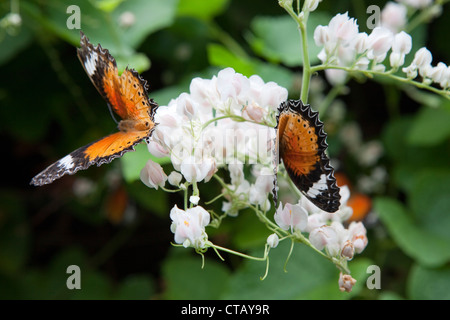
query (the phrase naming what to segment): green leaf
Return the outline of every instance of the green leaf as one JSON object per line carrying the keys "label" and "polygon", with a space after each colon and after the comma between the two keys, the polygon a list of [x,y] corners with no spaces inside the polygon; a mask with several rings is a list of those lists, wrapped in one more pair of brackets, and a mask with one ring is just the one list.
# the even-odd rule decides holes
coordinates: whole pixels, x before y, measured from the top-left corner
{"label": "green leaf", "polygon": [[10,35],[2,30],[0,32],[0,65],[6,62],[11,59],[28,46],[31,42],[32,38],[31,33],[27,27],[22,26],[17,34],[13,35]]}
{"label": "green leaf", "polygon": [[[266,266],[265,262],[245,260],[241,266],[232,276],[228,291],[222,298],[235,300],[258,299],[348,299],[357,294],[365,285],[367,266],[371,264],[367,259],[356,259],[349,264],[352,270],[352,276],[358,281],[351,293],[344,293],[339,290],[338,280],[339,272],[331,262],[304,245],[296,243],[292,254],[284,272],[284,266],[290,246],[290,241],[284,241],[269,252],[270,266],[268,276],[263,280],[259,280],[264,274]],[[261,250],[250,253],[254,256],[262,256]]]}
{"label": "green leaf", "polygon": [[221,45],[215,44],[209,44],[207,48],[208,59],[211,65],[222,67],[222,68],[229,67],[233,68],[235,71],[249,77],[255,73],[255,67],[252,61],[235,55],[225,47]]}
{"label": "green leaf", "polygon": [[403,251],[406,254],[425,266],[439,266],[450,260],[450,244],[448,240],[424,229],[413,221],[411,216],[407,212],[403,205],[396,200],[385,197],[380,197],[375,199],[374,204],[375,211],[386,226],[392,238]]}
{"label": "green leaf", "polygon": [[224,11],[228,5],[229,0],[210,0],[206,1],[202,0],[180,0],[178,6],[178,16],[188,16],[203,20],[210,20]]}
{"label": "green leaf", "polygon": [[450,241],[450,235],[448,231],[450,227],[450,172],[447,168],[443,169],[435,168],[422,169],[421,173],[415,174],[408,200],[413,211],[422,228],[432,233]]}
{"label": "green leaf", "polygon": [[[177,0],[167,0],[163,1],[157,0],[129,0],[121,3],[112,13],[112,21],[118,30],[118,33],[122,41],[133,48],[137,48],[145,39],[148,35],[172,24],[175,18],[177,4]],[[128,27],[119,28],[120,17],[125,12],[132,13],[135,17],[135,23]]]}
{"label": "green leaf", "polygon": [[[142,54],[135,51],[142,43],[148,35],[172,24],[175,17],[177,4],[177,0],[168,0],[164,1],[154,0],[104,1],[100,3],[100,8],[87,0],[80,0],[75,4],[80,8],[81,16],[81,28],[95,46],[100,43],[102,47],[108,49],[117,61],[119,70],[123,70],[127,65],[141,72],[150,66],[149,59]],[[30,3],[25,3],[24,8],[27,16],[43,26],[51,32],[75,45],[79,45],[80,31],[75,29],[71,30],[67,28],[66,22],[69,16],[66,12],[68,6],[73,4],[72,0],[47,1],[44,11]],[[125,12],[128,16],[130,21],[126,26],[123,22]]]}
{"label": "green leaf", "polygon": [[[303,59],[300,34],[296,22],[290,16],[285,15],[276,17],[257,17],[252,20],[251,25],[252,34],[247,34],[247,39],[255,53],[267,59],[272,62],[279,63],[283,63],[290,67],[303,65]],[[328,13],[320,12],[315,12],[314,15],[310,15],[307,28],[308,47],[310,63],[314,64],[319,62],[317,56],[321,49],[315,45],[313,37],[315,28],[319,25],[327,25],[331,17]]]}
{"label": "green leaf", "polygon": [[450,300],[450,269],[448,268],[433,269],[424,267],[416,264],[412,269],[409,276],[408,281],[407,291],[410,299],[417,300]]}
{"label": "green leaf", "polygon": [[[227,286],[229,278],[229,272],[224,263],[218,263],[211,259],[207,259],[202,270],[202,259],[200,255],[192,257],[187,255],[191,249],[177,248],[172,248],[173,253],[165,262],[163,268],[163,273],[166,284],[166,291],[164,295],[166,299],[194,300],[203,299],[213,300],[220,298]],[[175,252],[184,250],[186,252]]]}
{"label": "green leaf", "polygon": [[413,145],[422,146],[437,145],[450,138],[450,102],[443,102],[439,108],[435,108],[423,107],[414,120],[407,136],[407,142]]}
{"label": "green leaf", "polygon": [[93,3],[96,7],[104,11],[109,12],[113,11],[118,5],[124,1],[125,0],[95,0]]}

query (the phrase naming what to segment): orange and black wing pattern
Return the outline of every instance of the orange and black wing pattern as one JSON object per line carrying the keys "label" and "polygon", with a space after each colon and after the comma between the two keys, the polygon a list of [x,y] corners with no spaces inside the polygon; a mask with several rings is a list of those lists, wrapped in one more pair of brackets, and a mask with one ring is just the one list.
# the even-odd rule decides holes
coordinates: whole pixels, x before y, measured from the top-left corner
{"label": "orange and black wing pattern", "polygon": [[73,174],[80,170],[84,170],[94,164],[98,166],[106,163],[110,163],[113,159],[121,157],[124,153],[134,150],[134,146],[143,140],[150,137],[155,125],[153,117],[158,105],[148,97],[146,81],[142,79],[136,71],[128,68],[119,76],[115,59],[109,53],[107,49],[103,49],[100,44],[94,47],[85,35],[81,32],[81,46],[78,50],[78,57],[92,82],[114,112],[122,119],[118,125],[119,131],[91,143],[76,150],[48,167],[32,179],[31,184],[37,186],[49,184],[66,174]]}
{"label": "orange and black wing pattern", "polygon": [[[277,117],[277,126],[276,151],[279,159],[283,161],[286,170],[290,178],[299,190],[314,204],[319,208],[328,212],[334,212],[338,210],[340,205],[340,196],[333,169],[325,152],[328,146],[326,142],[326,134],[323,129],[323,124],[318,117],[318,112],[312,111],[309,105],[304,105],[301,100],[288,100],[279,106],[279,113]],[[277,188],[275,180],[274,195],[275,200]]]}

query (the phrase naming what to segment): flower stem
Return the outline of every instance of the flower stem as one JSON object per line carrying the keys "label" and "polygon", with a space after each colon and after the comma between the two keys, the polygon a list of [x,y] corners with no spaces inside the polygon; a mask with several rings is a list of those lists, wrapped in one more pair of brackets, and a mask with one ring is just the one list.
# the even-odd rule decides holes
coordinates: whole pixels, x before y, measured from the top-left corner
{"label": "flower stem", "polygon": [[449,100],[450,100],[450,91],[443,89],[438,89],[429,85],[425,83],[402,77],[395,75],[390,72],[385,72],[369,70],[360,70],[342,66],[330,65],[321,64],[316,66],[311,67],[311,71],[312,73],[323,70],[328,69],[336,69],[343,70],[349,72],[356,72],[364,74],[367,76],[381,76],[389,78],[399,82],[408,84],[412,85],[421,89],[425,89],[433,92]]}
{"label": "flower stem", "polygon": [[308,48],[307,33],[307,21],[309,13],[306,11],[303,19],[299,25],[301,37],[302,44],[303,58],[303,74],[301,91],[300,98],[303,102],[303,103],[307,103],[309,91],[309,87],[311,76],[311,68],[310,64]]}

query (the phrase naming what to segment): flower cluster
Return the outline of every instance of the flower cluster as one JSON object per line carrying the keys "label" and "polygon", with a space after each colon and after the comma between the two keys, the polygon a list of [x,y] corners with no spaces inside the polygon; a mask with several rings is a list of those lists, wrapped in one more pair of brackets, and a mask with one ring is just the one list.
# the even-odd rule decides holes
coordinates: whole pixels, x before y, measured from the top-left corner
{"label": "flower cluster", "polygon": [[[196,78],[192,80],[189,93],[183,93],[177,98],[170,101],[168,105],[159,107],[155,116],[156,127],[148,144],[149,151],[156,157],[170,157],[174,170],[167,176],[160,165],[150,159],[141,171],[141,180],[148,186],[153,188],[164,187],[167,181],[174,186],[186,189],[186,185],[182,183],[183,177],[187,184],[195,184],[199,182],[208,182],[220,167],[228,169],[231,180],[230,184],[222,183],[224,187],[223,195],[226,200],[221,208],[229,215],[237,215],[238,211],[250,205],[257,205],[265,211],[270,209],[270,202],[268,198],[273,186],[272,151],[275,134],[274,129],[277,108],[281,102],[287,100],[287,90],[272,82],[265,83],[259,76],[246,77],[227,67],[211,79]],[[175,242],[201,249],[205,242],[205,220],[196,218],[186,219],[190,215],[196,214],[204,209],[198,205],[200,197],[197,187],[195,193],[189,197],[190,203],[196,207],[184,211],[174,207],[170,215],[174,223],[171,230],[175,233]],[[252,165],[251,169],[252,177],[246,178],[244,172],[244,163]],[[188,233],[188,228],[194,228],[192,232]]]}
{"label": "flower cluster", "polygon": [[351,222],[348,228],[344,227],[343,222],[349,219],[352,214],[352,209],[347,205],[347,201],[350,195],[349,189],[345,186],[341,188],[341,198],[342,204],[340,208],[337,212],[331,214],[321,210],[312,204],[306,197],[302,197],[299,203],[295,205],[286,203],[283,209],[281,203],[274,216],[275,221],[282,230],[291,230],[291,233],[300,232],[309,233],[309,241],[318,250],[325,250],[330,257],[341,258],[347,260],[351,260],[355,253],[361,253],[367,245],[368,241],[364,225],[360,222]]}
{"label": "flower cluster", "polygon": [[[383,63],[387,56],[390,49],[392,51],[389,57],[390,63],[392,68],[397,68],[403,65],[405,56],[411,51],[412,45],[412,41],[411,36],[402,31],[394,35],[391,30],[385,27],[381,26],[374,28],[370,34],[363,32],[359,32],[359,28],[355,19],[349,18],[347,13],[343,14],[339,14],[332,18],[328,26],[319,26],[315,29],[314,36],[315,43],[319,46],[324,47],[321,51],[318,56],[322,63],[328,66],[337,66],[357,70],[372,70],[378,72],[384,72],[386,67]],[[347,76],[346,70],[328,69],[325,71],[327,77],[330,82],[335,84],[344,82]]]}
{"label": "flower cluster", "polygon": [[175,204],[170,213],[170,217],[172,221],[171,230],[175,235],[175,243],[181,244],[185,247],[193,247],[197,249],[201,249],[205,247],[208,237],[205,231],[205,227],[210,223],[210,214],[203,208],[199,206],[187,209],[186,211],[179,209]]}
{"label": "flower cluster", "polygon": [[271,160],[271,150],[274,133],[273,129],[276,110],[279,104],[287,98],[287,90],[272,82],[265,83],[259,76],[252,76],[248,78],[236,72],[231,68],[226,68],[211,79],[194,78],[190,86],[190,93],[182,93],[178,98],[171,100],[168,106],[161,106],[157,111],[155,118],[156,126],[149,144],[149,152],[158,157],[169,156],[176,171],[179,171],[188,182],[208,181],[220,166],[238,161],[254,164],[258,163],[269,164]]}
{"label": "flower cluster", "polygon": [[[315,29],[314,36],[315,43],[323,48],[318,56],[324,65],[329,68],[324,71],[331,84],[345,83],[347,76],[347,71],[366,70],[378,73],[394,72],[405,64],[405,56],[411,52],[412,46],[412,37],[404,31],[399,31],[406,23],[406,7],[402,4],[389,2],[382,12],[380,26],[375,27],[370,34],[360,32],[355,19],[349,18],[347,13],[339,14],[332,18],[327,26],[320,25]],[[450,86],[450,67],[440,61],[435,67],[431,66],[432,54],[425,48],[421,48],[415,54],[414,60],[411,65],[402,69],[408,79],[413,79],[420,75],[425,83],[429,84],[433,82],[439,84],[444,90]],[[389,53],[390,70],[386,71],[386,59]]]}
{"label": "flower cluster", "polygon": [[434,68],[431,64],[432,60],[432,55],[430,51],[426,48],[422,46],[415,54],[414,59],[411,64],[407,67],[403,68],[402,71],[406,73],[408,78],[412,79],[416,78],[419,74],[422,78],[424,82],[429,84],[433,82],[438,84],[444,89],[450,88],[450,66],[447,66],[444,62],[439,62]]}

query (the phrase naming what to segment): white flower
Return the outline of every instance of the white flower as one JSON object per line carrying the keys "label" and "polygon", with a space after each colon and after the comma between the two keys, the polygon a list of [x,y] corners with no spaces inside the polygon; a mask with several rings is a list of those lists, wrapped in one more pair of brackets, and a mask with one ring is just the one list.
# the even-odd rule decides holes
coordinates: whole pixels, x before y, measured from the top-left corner
{"label": "white flower", "polygon": [[366,51],[367,50],[369,45],[368,40],[368,34],[364,32],[360,33],[358,33],[353,40],[352,45],[356,51],[356,53],[360,54]]}
{"label": "white flower", "polygon": [[313,37],[315,42],[317,46],[324,46],[329,40],[330,42],[330,37],[328,31],[328,26],[324,26],[321,25],[317,26],[314,32],[314,36]]}
{"label": "white flower", "polygon": [[333,85],[336,85],[344,83],[347,78],[347,72],[343,70],[335,69],[326,69],[325,72],[326,77],[329,82]]}
{"label": "white flower", "polygon": [[322,250],[326,247],[335,249],[338,245],[338,235],[336,231],[333,227],[327,225],[323,225],[319,227],[312,230],[309,235],[309,239],[312,245],[318,250]]}
{"label": "white flower", "polygon": [[432,55],[430,51],[427,48],[423,47],[422,46],[415,54],[415,56],[413,62],[418,68],[423,67],[427,65],[430,65],[432,61]]}
{"label": "white flower", "polygon": [[[389,29],[381,27],[375,27],[372,31],[368,38],[369,47],[369,51],[368,55],[369,59],[373,59],[377,57],[384,57],[391,47],[393,42],[393,34]],[[383,60],[378,60],[379,63]]]}
{"label": "white flower", "polygon": [[444,88],[448,86],[449,78],[449,74],[447,65],[445,63],[439,62],[436,67],[433,67],[430,74],[431,79],[435,82],[438,83]]}
{"label": "white flower", "polygon": [[410,65],[410,66],[403,68],[402,69],[403,72],[406,73],[408,79],[415,79],[413,78],[417,77],[417,66],[416,66],[413,64]]}
{"label": "white flower", "polygon": [[145,166],[141,171],[140,174],[140,178],[144,184],[151,188],[159,189],[157,188],[159,187],[163,187],[167,178],[166,174],[164,172],[162,166],[157,163],[151,160],[148,160]]}
{"label": "white flower", "polygon": [[394,36],[392,47],[392,51],[398,53],[404,54],[408,54],[411,50],[412,46],[412,39],[410,35],[403,31],[401,31]]}
{"label": "white flower", "polygon": [[175,235],[175,242],[179,244],[183,244],[184,247],[204,248],[207,240],[207,235],[204,228],[210,223],[210,215],[203,207],[197,206],[186,210],[186,211],[179,209],[175,204],[170,213],[170,218],[172,219],[171,230]]}
{"label": "white flower", "polygon": [[358,26],[355,19],[353,18],[350,19],[348,16],[348,11],[344,14],[338,14],[330,20],[329,27],[330,38],[335,41],[340,40],[345,44],[350,42],[357,35],[358,31]]}
{"label": "white flower", "polygon": [[388,2],[383,9],[381,13],[381,26],[389,29],[393,32],[397,32],[406,25],[407,19],[407,8],[402,4],[397,3],[393,2]]}
{"label": "white flower", "polygon": [[293,205],[289,203],[286,203],[284,209],[282,208],[282,204],[280,203],[279,207],[276,211],[274,217],[275,221],[282,229],[286,230],[291,229],[291,232],[297,231],[305,231],[308,223],[308,215],[305,209],[299,205]]}
{"label": "white flower", "polygon": [[368,240],[366,234],[366,230],[362,222],[352,222],[349,226],[348,230],[349,232],[349,237],[353,244],[355,249],[355,252],[359,254],[360,253],[364,250],[368,243]]}
{"label": "white flower", "polygon": [[199,182],[203,180],[206,182],[212,177],[216,170],[215,160],[213,158],[207,157],[199,159],[193,156],[190,156],[182,160],[180,167],[180,171],[188,182],[192,182],[194,181]]}
{"label": "white flower", "polygon": [[277,246],[279,242],[279,238],[277,234],[276,233],[272,233],[274,234],[269,235],[267,239],[267,243],[269,246],[269,247],[273,248],[277,247]]}

